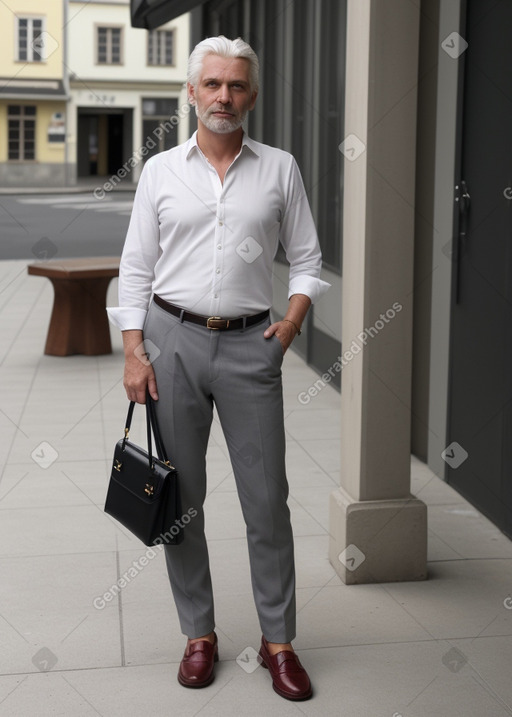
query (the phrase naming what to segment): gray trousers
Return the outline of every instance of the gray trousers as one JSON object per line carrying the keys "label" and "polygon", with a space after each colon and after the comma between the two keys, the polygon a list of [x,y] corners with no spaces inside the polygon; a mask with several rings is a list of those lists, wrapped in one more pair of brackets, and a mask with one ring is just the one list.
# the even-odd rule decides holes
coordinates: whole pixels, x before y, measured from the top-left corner
{"label": "gray trousers", "polygon": [[263,332],[270,323],[269,318],[244,330],[217,331],[179,320],[152,302],[144,325],[144,338],[152,341],[161,353],[153,363],[158,389],[157,416],[165,445],[179,474],[183,514],[195,515],[185,527],[183,544],[176,546],[165,546],[167,569],[183,633],[190,638],[203,636],[215,629],[214,606],[207,545],[204,532],[203,504],[206,496],[206,451],[215,403],[228,448],[246,528],[253,593],[262,632],[268,641],[287,643],[295,638],[295,579],[293,537],[287,500],[288,486],[285,469],[285,442],[281,374],[282,350],[278,337],[264,339]]}

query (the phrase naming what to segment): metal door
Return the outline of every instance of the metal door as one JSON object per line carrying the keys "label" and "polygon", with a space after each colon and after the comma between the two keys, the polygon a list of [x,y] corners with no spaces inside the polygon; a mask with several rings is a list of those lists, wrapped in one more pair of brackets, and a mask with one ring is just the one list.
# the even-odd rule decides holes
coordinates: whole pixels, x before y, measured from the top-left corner
{"label": "metal door", "polygon": [[459,230],[454,249],[450,377],[448,449],[444,456],[447,463],[447,481],[506,533],[512,537],[512,42],[512,2],[483,3],[478,0],[467,0],[465,38],[468,44],[463,57],[464,67],[460,159],[460,175],[456,183],[455,202],[459,209]]}

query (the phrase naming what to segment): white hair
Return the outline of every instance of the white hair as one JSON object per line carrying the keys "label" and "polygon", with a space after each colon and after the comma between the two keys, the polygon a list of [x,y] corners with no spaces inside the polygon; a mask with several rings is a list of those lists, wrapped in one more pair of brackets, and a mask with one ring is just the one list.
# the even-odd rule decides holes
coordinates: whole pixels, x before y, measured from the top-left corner
{"label": "white hair", "polygon": [[259,62],[256,54],[249,44],[239,38],[231,40],[222,35],[219,36],[207,38],[196,45],[189,57],[187,72],[187,80],[191,85],[195,87],[199,81],[200,75],[205,57],[208,55],[216,55],[226,58],[244,58],[248,60],[250,65],[249,76],[251,92],[259,89]]}

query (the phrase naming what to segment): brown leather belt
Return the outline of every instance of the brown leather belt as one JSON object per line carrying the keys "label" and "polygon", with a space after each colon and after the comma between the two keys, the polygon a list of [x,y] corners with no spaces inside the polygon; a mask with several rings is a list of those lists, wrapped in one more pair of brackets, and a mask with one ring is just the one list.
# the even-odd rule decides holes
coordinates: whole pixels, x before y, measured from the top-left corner
{"label": "brown leather belt", "polygon": [[184,321],[191,322],[203,326],[212,330],[239,330],[253,325],[260,322],[269,316],[269,310],[264,311],[255,315],[234,319],[225,319],[215,316],[208,317],[192,313],[184,310],[164,300],[156,294],[154,296],[154,302],[161,308]]}

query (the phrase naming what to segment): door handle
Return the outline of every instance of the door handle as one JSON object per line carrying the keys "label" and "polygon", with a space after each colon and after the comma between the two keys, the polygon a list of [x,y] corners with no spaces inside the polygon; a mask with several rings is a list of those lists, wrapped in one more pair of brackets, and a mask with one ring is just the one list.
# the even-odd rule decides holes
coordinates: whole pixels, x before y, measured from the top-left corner
{"label": "door handle", "polygon": [[460,280],[461,262],[462,256],[466,249],[466,244],[468,232],[469,217],[471,201],[471,197],[468,190],[466,180],[461,180],[460,184],[455,187],[456,193],[455,200],[459,205],[459,230],[455,250],[455,255],[454,259],[456,264],[455,275],[455,302],[457,305],[460,301]]}

